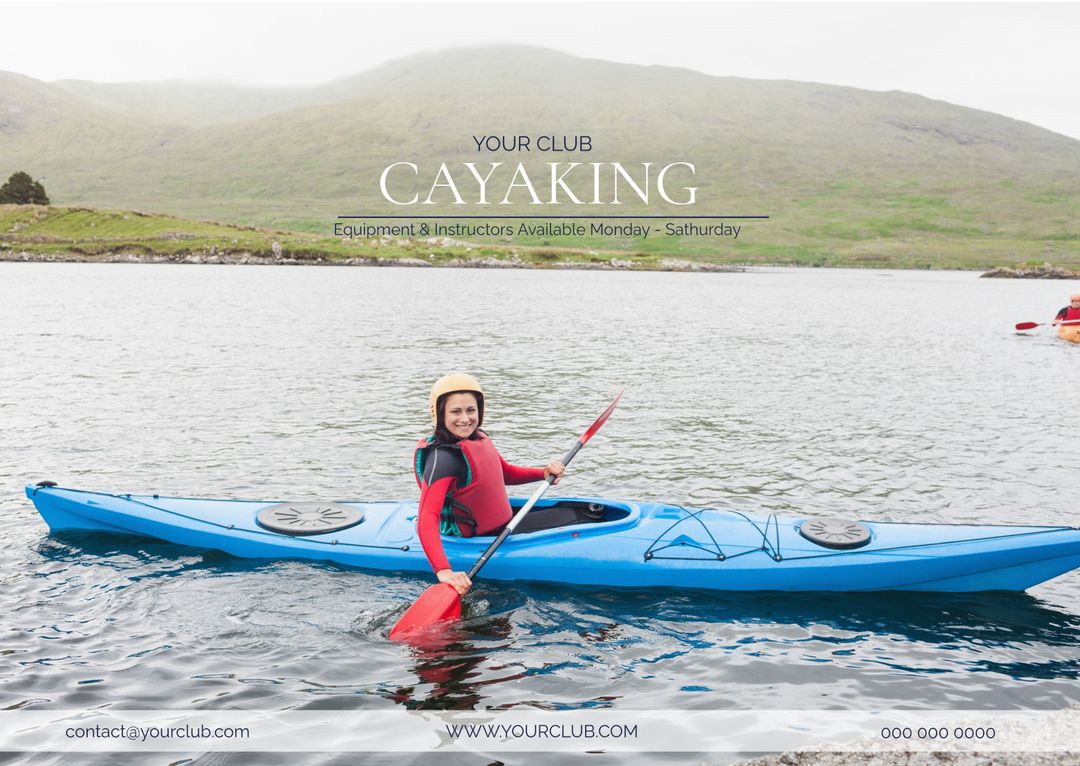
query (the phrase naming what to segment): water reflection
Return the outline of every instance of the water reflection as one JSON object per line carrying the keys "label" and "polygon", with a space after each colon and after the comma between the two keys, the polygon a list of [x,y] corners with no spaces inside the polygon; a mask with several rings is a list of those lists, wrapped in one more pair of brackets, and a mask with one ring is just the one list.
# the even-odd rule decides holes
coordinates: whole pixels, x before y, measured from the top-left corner
{"label": "water reflection", "polygon": [[[437,624],[420,633],[410,636],[408,643],[413,672],[421,682],[417,685],[400,688],[387,696],[410,710],[472,710],[483,702],[483,697],[480,692],[484,686],[511,682],[524,677],[526,673],[522,669],[510,674],[487,677],[481,671],[481,665],[490,664],[488,656],[510,648],[513,625],[509,617],[504,615],[493,615],[472,624],[458,622]],[[497,672],[520,666],[504,665],[490,668]],[[480,634],[484,637],[483,647],[470,641]],[[490,645],[493,639],[502,643]]]}

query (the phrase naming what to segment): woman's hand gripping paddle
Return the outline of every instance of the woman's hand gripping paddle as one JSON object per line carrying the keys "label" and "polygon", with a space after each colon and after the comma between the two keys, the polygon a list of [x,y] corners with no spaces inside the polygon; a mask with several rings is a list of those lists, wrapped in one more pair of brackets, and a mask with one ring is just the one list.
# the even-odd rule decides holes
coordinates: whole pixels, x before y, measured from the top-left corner
{"label": "woman's hand gripping paddle", "polygon": [[[447,583],[439,583],[428,588],[402,616],[389,634],[390,640],[403,640],[412,632],[441,621],[459,619],[461,612],[461,597],[453,586]],[[555,477],[549,476],[484,552],[467,574],[470,579],[474,578],[502,543],[514,530],[525,516],[553,483]],[[607,408],[583,434],[560,461],[567,466],[577,453],[595,434],[609,418],[622,395],[621,391]]]}

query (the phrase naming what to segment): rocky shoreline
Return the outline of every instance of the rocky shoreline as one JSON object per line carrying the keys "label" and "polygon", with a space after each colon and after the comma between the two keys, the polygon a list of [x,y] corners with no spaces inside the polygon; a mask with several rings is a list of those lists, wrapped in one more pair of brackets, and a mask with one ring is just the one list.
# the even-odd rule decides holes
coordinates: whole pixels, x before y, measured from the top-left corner
{"label": "rocky shoreline", "polygon": [[[219,265],[300,265],[429,268],[519,269],[613,271],[655,271],[705,273],[741,273],[747,270],[746,266],[703,262],[673,258],[639,261],[631,257],[614,256],[587,260],[559,260],[527,261],[514,253],[508,258],[464,254],[457,257],[432,261],[419,257],[379,257],[375,256],[333,257],[319,252],[291,253],[275,242],[269,251],[253,250],[223,250],[214,247],[175,252],[146,252],[127,250],[91,254],[75,251],[45,253],[18,249],[9,243],[0,248],[0,262],[129,263]],[[1046,263],[1041,266],[1023,268],[999,267],[981,274],[981,278],[1080,280],[1080,273]],[[785,264],[769,264],[780,268]]]}
{"label": "rocky shoreline", "polygon": [[1004,724],[998,731],[1004,741],[1022,747],[988,751],[962,750],[958,742],[943,743],[941,750],[922,750],[912,751],[883,749],[879,740],[868,739],[849,744],[858,746],[845,751],[810,750],[782,753],[739,762],[737,766],[1051,766],[1076,762],[1075,754],[1071,749],[1075,740],[1073,736],[1080,707],[1075,704],[1060,710],[1046,711],[1032,719],[1022,719]]}
{"label": "rocky shoreline", "polygon": [[612,258],[600,261],[554,261],[535,264],[513,258],[504,260],[491,257],[461,257],[435,263],[418,258],[378,258],[374,257],[328,258],[320,255],[292,256],[283,251],[267,255],[245,251],[216,251],[168,253],[145,253],[125,251],[99,255],[72,253],[42,254],[29,251],[0,250],[0,261],[32,262],[125,263],[154,263],[233,265],[304,265],[382,267],[449,268],[512,269],[546,269],[621,271],[641,270],[658,271],[736,273],[746,271],[744,267],[724,264],[702,263],[679,259],[663,259],[657,263],[641,264],[630,258]]}
{"label": "rocky shoreline", "polygon": [[1006,267],[996,268],[981,275],[982,278],[1042,279],[1080,279],[1080,272],[1074,272],[1063,268],[1055,267],[1050,264],[1045,264],[1041,266],[1017,269]]}
{"label": "rocky shoreline", "polygon": [[919,752],[898,751],[878,753],[846,752],[804,752],[790,753],[748,761],[739,762],[737,766],[1059,766],[1068,762],[1066,754],[1053,752]]}

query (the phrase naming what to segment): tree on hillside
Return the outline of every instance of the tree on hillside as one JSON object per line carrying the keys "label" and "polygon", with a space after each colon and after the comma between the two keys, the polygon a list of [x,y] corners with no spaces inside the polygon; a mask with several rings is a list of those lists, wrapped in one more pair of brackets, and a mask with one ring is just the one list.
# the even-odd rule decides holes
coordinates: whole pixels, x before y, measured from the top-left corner
{"label": "tree on hillside", "polygon": [[7,182],[0,189],[0,204],[26,204],[49,205],[50,201],[42,184],[33,180],[29,174],[21,171],[17,171],[11,175]]}

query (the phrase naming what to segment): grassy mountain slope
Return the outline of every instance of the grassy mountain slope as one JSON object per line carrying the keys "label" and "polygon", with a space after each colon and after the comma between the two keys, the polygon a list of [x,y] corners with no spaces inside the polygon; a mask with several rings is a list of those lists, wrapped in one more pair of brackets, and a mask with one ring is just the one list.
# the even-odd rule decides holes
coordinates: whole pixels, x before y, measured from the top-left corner
{"label": "grassy mountain slope", "polygon": [[[656,237],[645,241],[583,237],[573,244],[716,256],[719,248],[729,260],[833,262],[833,258],[902,261],[929,265],[974,249],[994,263],[1072,259],[1080,239],[1080,142],[1016,120],[899,92],[881,93],[821,84],[711,77],[686,70],[617,64],[527,48],[489,48],[415,56],[312,89],[207,89],[204,95],[172,85],[104,86],[46,83],[0,74],[0,174],[21,168],[43,177],[54,202],[156,210],[197,217],[325,232],[337,214],[401,213],[378,196],[378,175],[389,162],[418,163],[425,192],[440,162],[525,162],[542,180],[546,162],[696,163],[699,214],[769,214],[772,221],[750,224],[737,242]],[[482,133],[591,135],[594,151],[574,155],[477,153],[470,136]],[[521,194],[508,209],[470,208],[468,213],[536,213]],[[444,193],[440,206],[408,209],[409,213],[460,212]],[[692,212],[654,203],[651,212]],[[596,208],[541,211],[591,214]],[[644,212],[641,205],[604,212]]]}

